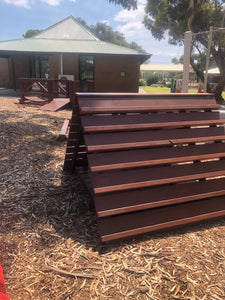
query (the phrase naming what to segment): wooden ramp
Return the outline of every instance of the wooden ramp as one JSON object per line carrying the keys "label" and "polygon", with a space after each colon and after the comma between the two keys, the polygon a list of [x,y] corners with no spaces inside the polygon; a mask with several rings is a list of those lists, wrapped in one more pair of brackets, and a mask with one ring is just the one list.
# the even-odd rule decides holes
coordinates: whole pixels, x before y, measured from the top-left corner
{"label": "wooden ramp", "polygon": [[92,193],[98,219],[99,234],[103,242],[124,238],[158,230],[163,230],[183,225],[220,217],[225,215],[225,137],[224,126],[225,122],[218,111],[219,107],[212,94],[86,94],[78,93],[76,105],[74,106],[64,166],[65,170],[77,171]]}
{"label": "wooden ramp", "polygon": [[43,105],[47,103],[48,101],[49,100],[45,97],[31,96],[26,96],[25,98],[24,96],[24,101],[21,103],[27,103],[34,104]]}
{"label": "wooden ramp", "polygon": [[41,110],[50,111],[56,111],[64,107],[69,103],[70,103],[70,99],[68,98],[56,98],[54,99],[50,102],[40,107]]}

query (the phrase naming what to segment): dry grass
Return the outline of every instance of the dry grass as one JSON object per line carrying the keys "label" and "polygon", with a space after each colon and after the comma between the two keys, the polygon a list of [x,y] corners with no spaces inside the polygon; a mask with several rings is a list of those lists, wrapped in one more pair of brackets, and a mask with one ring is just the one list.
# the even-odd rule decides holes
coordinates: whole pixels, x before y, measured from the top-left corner
{"label": "dry grass", "polygon": [[71,112],[66,110],[54,113],[41,111],[38,107],[18,104],[18,99],[0,98],[0,125],[1,129],[0,146],[0,189],[1,193],[0,208],[0,260],[4,270],[8,294],[11,300],[28,299],[114,299],[205,299],[216,300],[225,299],[225,219],[168,232],[148,235],[125,242],[101,245],[97,236],[95,213],[89,198],[76,177],[62,173],[62,169],[66,143],[56,140],[64,118],[70,117]]}

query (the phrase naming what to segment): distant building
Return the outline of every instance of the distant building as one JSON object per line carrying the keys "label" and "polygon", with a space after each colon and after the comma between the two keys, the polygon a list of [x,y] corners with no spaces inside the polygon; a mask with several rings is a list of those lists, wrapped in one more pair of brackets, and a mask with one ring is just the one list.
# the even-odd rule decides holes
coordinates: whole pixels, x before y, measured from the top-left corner
{"label": "distant building", "polygon": [[[165,78],[165,74],[170,73],[183,73],[183,64],[142,64],[140,67],[140,69],[141,77],[145,79],[146,78],[148,73],[150,72],[157,73],[161,73],[163,78],[164,76]],[[190,65],[190,72],[193,73],[195,72],[193,70]]]}
{"label": "distant building", "polygon": [[57,79],[62,76],[72,79],[79,80],[81,91],[86,89],[87,80],[93,80],[96,92],[137,92],[139,79],[140,65],[151,56],[143,52],[101,41],[79,23],[71,16],[48,28],[32,38],[27,38],[23,39],[0,42],[0,57],[5,66],[7,59],[8,71],[2,72],[0,67],[0,85],[4,85],[9,88],[19,88],[19,78],[50,78]]}

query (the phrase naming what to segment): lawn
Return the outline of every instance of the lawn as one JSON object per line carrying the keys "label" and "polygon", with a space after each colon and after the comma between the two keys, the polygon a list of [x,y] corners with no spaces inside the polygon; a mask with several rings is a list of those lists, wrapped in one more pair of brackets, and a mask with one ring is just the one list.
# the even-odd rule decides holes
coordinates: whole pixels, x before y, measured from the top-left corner
{"label": "lawn", "polygon": [[[154,87],[146,86],[142,86],[139,88],[143,90],[147,93],[170,93],[170,88],[164,87]],[[190,88],[189,93],[197,93],[197,90],[195,89],[191,89]]]}
{"label": "lawn", "polygon": [[[144,86],[140,86],[139,89],[142,90],[147,93],[170,93],[170,88],[164,87],[158,87]],[[197,93],[197,90],[195,89],[189,89],[189,93]],[[225,100],[225,90],[222,94],[222,95]]]}

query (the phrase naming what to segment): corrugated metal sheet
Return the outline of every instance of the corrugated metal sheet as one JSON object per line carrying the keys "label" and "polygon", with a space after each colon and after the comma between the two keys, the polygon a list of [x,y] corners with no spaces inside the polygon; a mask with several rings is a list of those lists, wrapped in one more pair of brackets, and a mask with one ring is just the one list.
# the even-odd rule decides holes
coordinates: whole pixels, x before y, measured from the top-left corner
{"label": "corrugated metal sheet", "polygon": [[46,39],[42,39],[28,38],[24,39],[8,41],[0,42],[0,53],[17,52],[29,52],[52,53],[74,53],[97,54],[105,54],[128,55],[140,55],[146,57],[146,59],[150,56],[143,52],[141,52],[128,48],[97,40],[93,40],[89,41],[85,40],[68,40]]}
{"label": "corrugated metal sheet", "polygon": [[34,37],[36,39],[57,39],[88,40],[98,40],[95,36],[80,24],[71,16],[67,18],[43,31]]}
{"label": "corrugated metal sheet", "polygon": [[183,65],[181,64],[176,64],[178,65],[172,64],[144,64],[140,66],[140,70],[143,71],[147,71],[164,72],[183,72]]}
{"label": "corrugated metal sheet", "polygon": [[124,47],[109,43],[98,40],[95,36],[79,23],[71,16],[67,18],[43,31],[35,37],[23,39],[7,41],[0,42],[0,56],[4,56],[9,55],[16,52],[17,53],[66,53],[89,54],[100,54],[123,55],[136,55],[141,56],[142,62],[148,59],[151,56],[149,54]]}
{"label": "corrugated metal sheet", "polygon": [[209,70],[208,69],[208,74],[216,74],[214,75],[220,74],[219,68],[214,68]]}
{"label": "corrugated metal sheet", "polygon": [[[163,64],[161,65],[147,64],[143,64],[145,65],[141,65],[140,70],[144,72],[150,71],[153,72],[183,72],[183,65],[167,65]],[[190,65],[190,72],[194,72],[193,71]]]}

